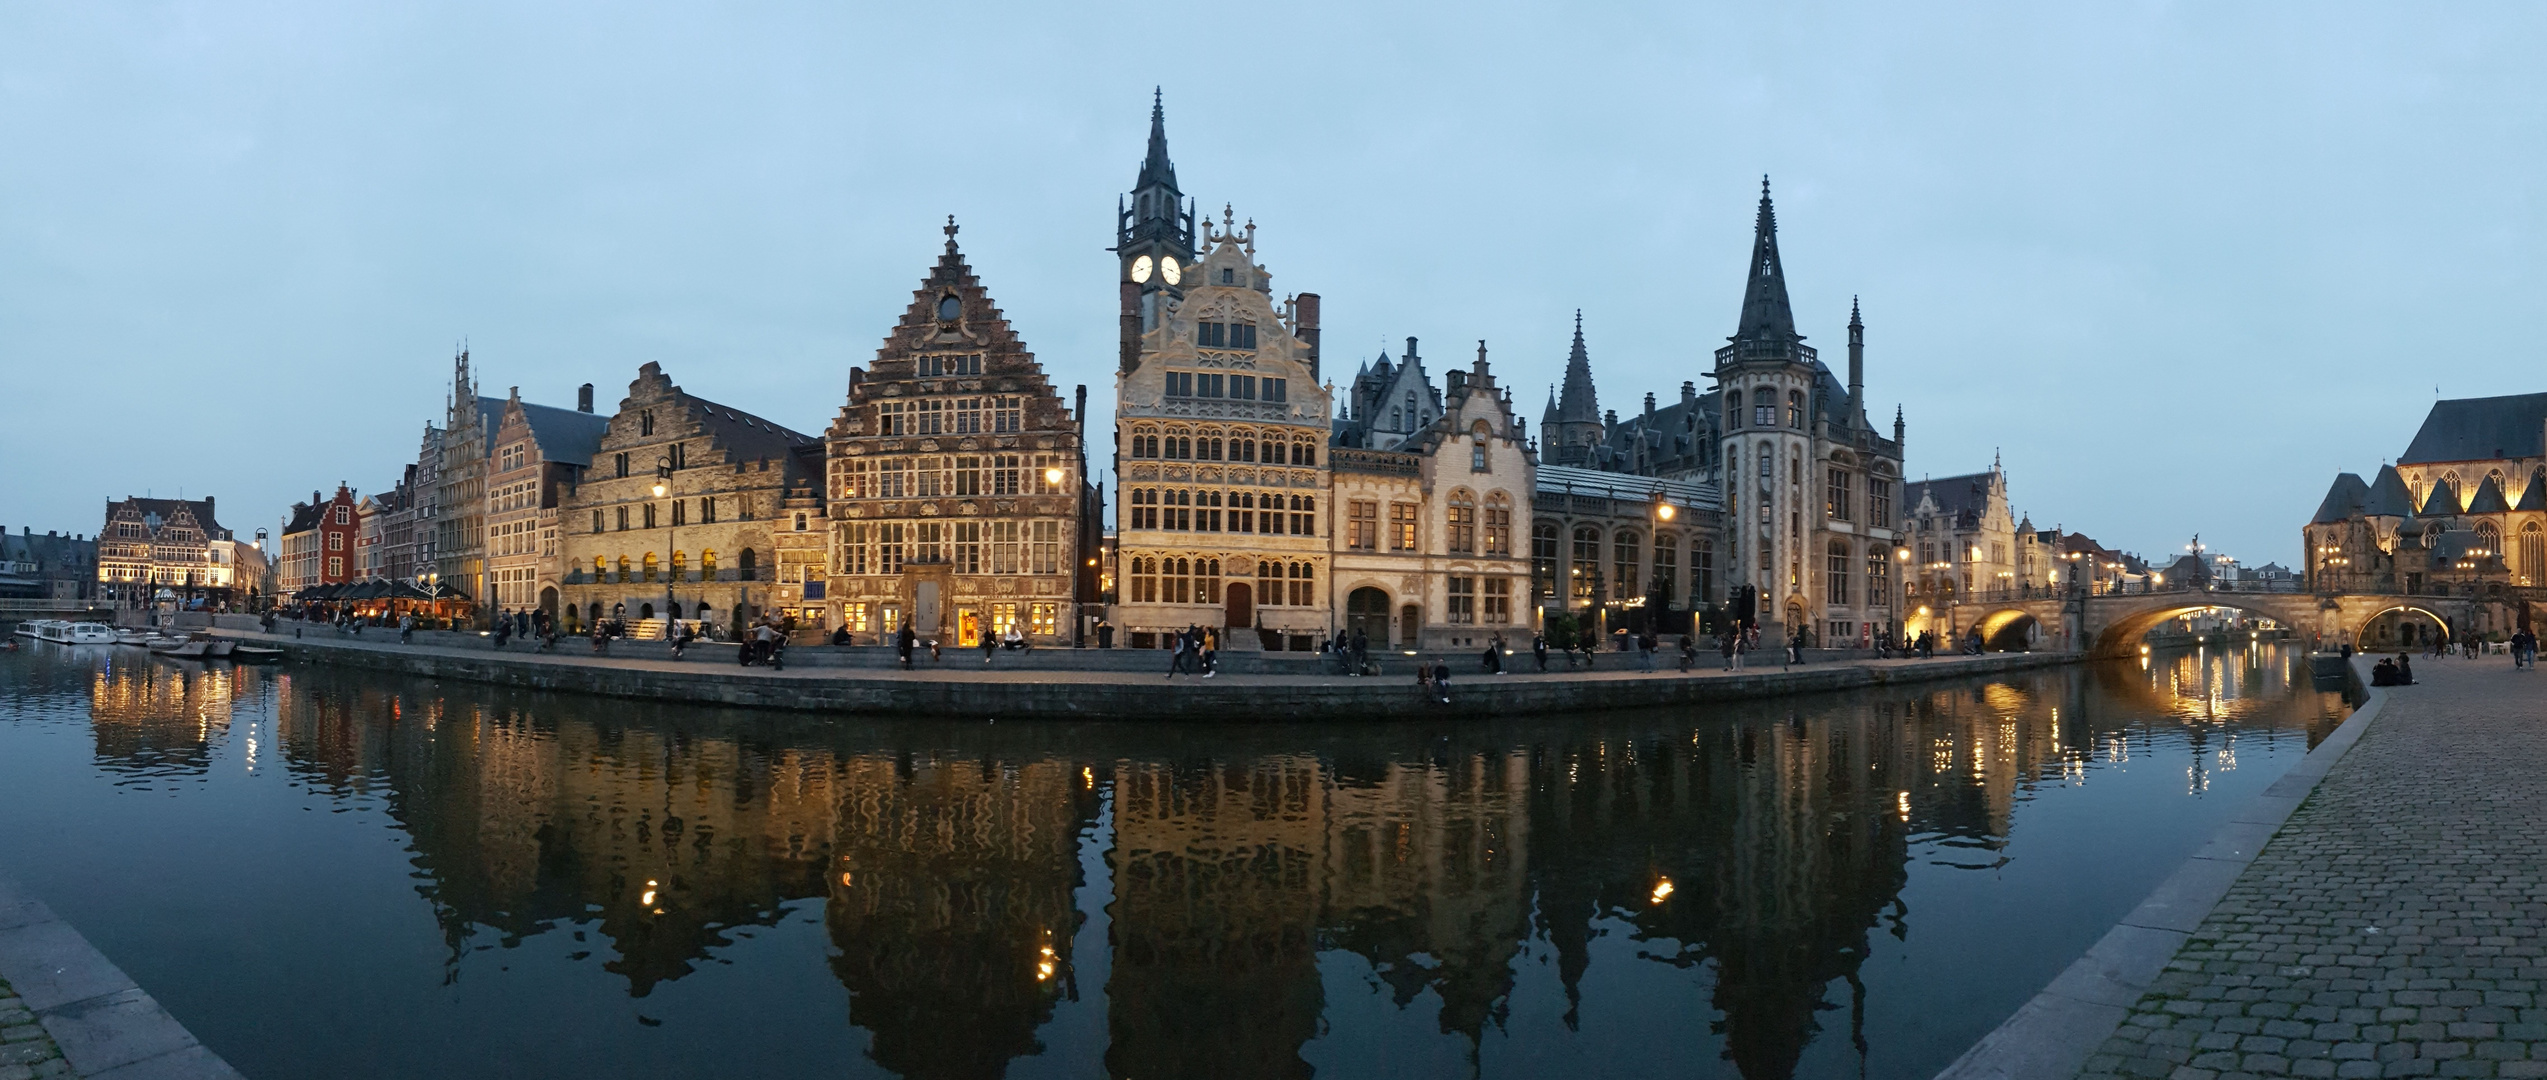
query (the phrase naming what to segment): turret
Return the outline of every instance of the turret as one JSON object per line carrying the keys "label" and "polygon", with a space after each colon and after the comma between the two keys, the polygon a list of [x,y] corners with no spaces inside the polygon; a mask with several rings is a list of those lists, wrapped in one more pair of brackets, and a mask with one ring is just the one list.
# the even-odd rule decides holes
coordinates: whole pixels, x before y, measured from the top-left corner
{"label": "turret", "polygon": [[1852,308],[1848,328],[1848,344],[1847,392],[1849,397],[1849,418],[1855,427],[1862,428],[1867,426],[1862,400],[1863,394],[1864,354],[1864,329],[1856,297],[1852,297]]}

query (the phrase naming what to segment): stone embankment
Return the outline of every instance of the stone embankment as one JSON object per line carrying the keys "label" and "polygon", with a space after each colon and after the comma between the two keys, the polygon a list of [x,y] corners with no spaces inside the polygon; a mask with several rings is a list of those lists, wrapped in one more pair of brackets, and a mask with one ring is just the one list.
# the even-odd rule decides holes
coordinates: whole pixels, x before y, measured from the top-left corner
{"label": "stone embankment", "polygon": [[[604,658],[572,639],[543,655],[520,641],[501,651],[487,641],[400,645],[393,632],[341,638],[330,629],[286,627],[276,635],[224,630],[221,635],[278,645],[295,662],[328,663],[424,677],[636,699],[833,713],[1002,719],[1147,719],[1183,721],[1354,720],[1474,718],[1687,706],[1798,693],[1851,690],[2074,663],[2071,654],[1999,654],[1914,660],[1864,660],[1723,672],[1718,657],[1703,656],[1700,670],[1682,675],[1667,658],[1656,673],[1643,672],[1630,654],[1603,654],[1599,671],[1482,675],[1476,655],[1450,656],[1453,676],[1448,706],[1421,698],[1410,657],[1392,657],[1383,676],[1360,678],[1315,673],[1317,664],[1263,656],[1257,663],[1300,667],[1300,673],[1166,676],[1166,653],[1128,650],[1042,650],[1027,659],[1003,653],[984,666],[978,652],[947,650],[941,663],[920,659],[918,671],[792,663],[786,672],[735,665],[731,647],[672,661],[659,645]],[[1142,660],[1138,670],[1119,670],[1128,657]],[[1529,668],[1527,654],[1509,662]]]}
{"label": "stone embankment", "polygon": [[54,1077],[93,1080],[240,1080],[240,1075],[196,1038],[77,931],[9,879],[0,876],[0,1080],[40,1080]]}

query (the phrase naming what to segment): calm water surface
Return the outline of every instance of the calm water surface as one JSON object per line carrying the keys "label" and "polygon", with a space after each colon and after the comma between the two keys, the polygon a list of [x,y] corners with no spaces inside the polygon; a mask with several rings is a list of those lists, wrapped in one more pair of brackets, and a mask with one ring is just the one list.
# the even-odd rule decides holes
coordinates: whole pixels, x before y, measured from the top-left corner
{"label": "calm water surface", "polygon": [[2036,991],[2341,718],[2347,706],[2310,686],[2300,657],[2272,647],[1701,711],[1367,727],[844,721],[633,704],[324,669],[205,667],[118,648],[42,646],[0,657],[0,867],[52,903],[216,1049],[257,1080],[334,1077],[1559,1077],[1928,1077]]}

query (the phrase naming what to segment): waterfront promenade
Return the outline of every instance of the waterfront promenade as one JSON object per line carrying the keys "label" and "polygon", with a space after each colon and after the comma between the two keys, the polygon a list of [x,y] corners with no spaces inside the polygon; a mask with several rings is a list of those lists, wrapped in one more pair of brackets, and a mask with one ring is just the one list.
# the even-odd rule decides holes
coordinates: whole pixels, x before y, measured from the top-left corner
{"label": "waterfront promenade", "polygon": [[2514,670],[2507,659],[2431,659],[2418,665],[2419,685],[2386,690],[2377,715],[2210,911],[2114,1032],[2086,1061],[2082,1078],[2165,1077],[2187,1080],[2256,1076],[2361,1077],[2547,1077],[2547,706],[2547,676]]}
{"label": "waterfront promenade", "polygon": [[[1656,672],[1644,672],[1633,654],[1604,653],[1598,670],[1537,672],[1528,654],[1512,657],[1509,674],[1485,675],[1473,653],[1447,656],[1453,675],[1448,706],[1427,699],[1417,690],[1411,658],[1391,657],[1380,677],[1319,674],[1312,658],[1302,657],[1301,673],[1166,677],[1167,654],[1155,650],[1045,651],[1034,669],[1004,655],[983,666],[976,651],[947,650],[941,663],[921,660],[916,670],[793,663],[785,671],[735,665],[731,648],[698,650],[690,659],[671,661],[656,644],[639,655],[595,656],[579,640],[562,640],[554,653],[534,653],[526,642],[499,651],[481,640],[400,645],[393,632],[342,638],[329,629],[285,627],[277,634],[221,629],[222,636],[277,645],[295,660],[351,666],[429,677],[620,697],[772,709],[978,719],[1142,719],[1211,722],[1220,721],[1462,719],[1691,705],[1799,693],[1858,689],[2071,663],[2072,655],[2010,653],[1918,659],[1833,661],[1784,667],[1755,654],[1744,671],[1726,672],[1711,653],[1689,674],[1676,671],[1676,657],[1658,657]],[[1057,668],[1067,657],[1101,668]]]}

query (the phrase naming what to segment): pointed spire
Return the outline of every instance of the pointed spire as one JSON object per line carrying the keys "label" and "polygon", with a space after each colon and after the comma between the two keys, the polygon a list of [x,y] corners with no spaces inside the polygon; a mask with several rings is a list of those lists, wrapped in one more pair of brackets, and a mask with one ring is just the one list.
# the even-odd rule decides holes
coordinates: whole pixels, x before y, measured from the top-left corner
{"label": "pointed spire", "polygon": [[1163,88],[1154,87],[1154,101],[1146,155],[1139,179],[1135,186],[1136,190],[1159,183],[1172,190],[1177,188],[1173,164],[1168,155],[1167,139],[1164,131]]}
{"label": "pointed spire", "polygon": [[1776,225],[1768,179],[1765,175],[1755,226],[1755,245],[1748,272],[1748,281],[1737,331],[1731,341],[1763,341],[1785,345],[1802,339],[1795,330],[1776,239]]}
{"label": "pointed spire", "polygon": [[1566,422],[1599,423],[1600,417],[1596,392],[1588,363],[1588,353],[1581,328],[1581,313],[1578,308],[1575,317],[1575,327],[1557,411],[1558,418]]}
{"label": "pointed spire", "polygon": [[1862,329],[1863,325],[1859,307],[1859,298],[1852,294],[1852,307],[1849,327],[1853,329]]}

